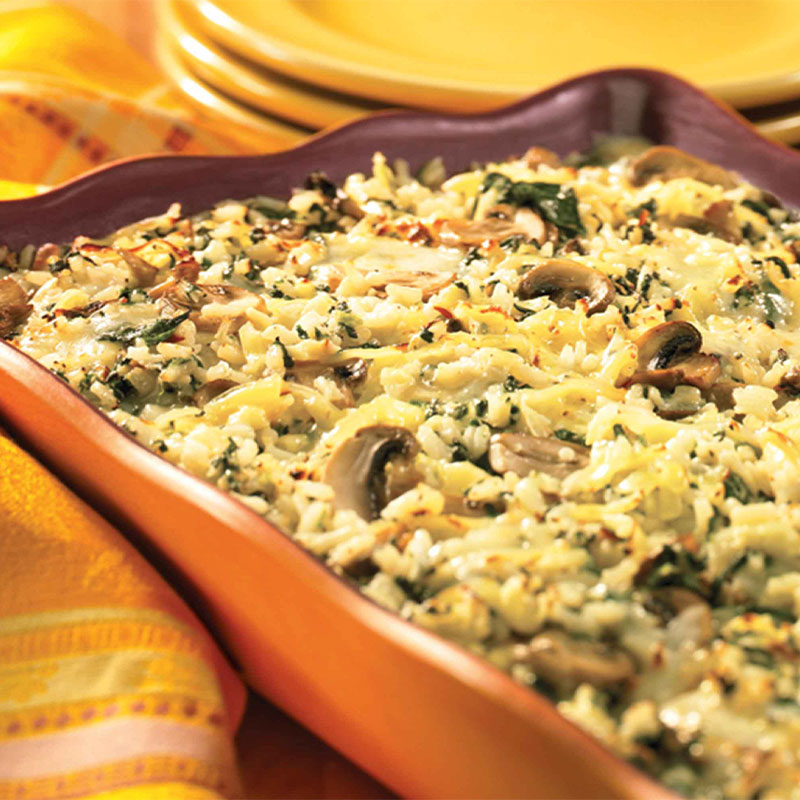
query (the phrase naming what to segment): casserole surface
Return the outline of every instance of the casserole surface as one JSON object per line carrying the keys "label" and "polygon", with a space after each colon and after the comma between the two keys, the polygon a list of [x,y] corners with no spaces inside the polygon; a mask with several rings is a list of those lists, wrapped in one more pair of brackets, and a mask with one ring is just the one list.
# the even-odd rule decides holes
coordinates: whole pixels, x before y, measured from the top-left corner
{"label": "casserole surface", "polygon": [[564,162],[543,148],[447,178],[440,160],[426,163],[416,175],[376,154],[370,175],[350,174],[340,188],[314,172],[288,202],[270,197],[225,202],[189,219],[177,207],[100,242],[85,239],[7,254],[0,289],[1,331],[152,450],[230,493],[284,531],[381,605],[469,649],[554,699],[563,713],[678,791],[701,797],[784,796],[794,783],[797,693],[795,607],[798,474],[794,438],[798,374],[796,245],[800,227],[777,200],[725,170],[666,146],[618,157],[619,142]]}

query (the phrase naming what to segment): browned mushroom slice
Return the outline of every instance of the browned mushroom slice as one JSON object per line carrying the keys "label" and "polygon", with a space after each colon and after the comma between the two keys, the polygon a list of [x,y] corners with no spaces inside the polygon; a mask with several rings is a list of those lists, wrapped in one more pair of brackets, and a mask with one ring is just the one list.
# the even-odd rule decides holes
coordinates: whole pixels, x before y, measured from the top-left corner
{"label": "browned mushroom slice", "polygon": [[310,361],[304,362],[296,361],[286,374],[286,379],[307,386],[312,386],[315,379],[321,376],[332,379],[336,384],[344,397],[344,405],[352,408],[355,404],[354,390],[365,381],[368,370],[368,364],[362,359],[350,359],[337,365],[323,365],[318,362]]}
{"label": "browned mushroom slice", "polygon": [[702,336],[695,326],[685,321],[670,321],[655,326],[642,335],[637,342],[638,356],[638,366],[640,370],[656,370],[665,369],[699,352],[702,345]]}
{"label": "browned mushroom slice", "polygon": [[[787,371],[774,388],[779,393],[774,403],[775,408],[780,409],[789,402],[800,396],[800,367],[794,365]],[[732,390],[730,404],[727,408],[733,408],[734,404]],[[740,388],[745,384],[733,384],[733,388]]]}
{"label": "browned mushroom slice", "polygon": [[186,280],[190,282],[194,282],[199,278],[200,266],[194,259],[187,259],[177,263],[173,269],[173,275],[176,280]]}
{"label": "browned mushroom slice", "polygon": [[584,682],[597,687],[610,687],[624,683],[635,675],[635,666],[631,658],[622,651],[602,643],[575,639],[560,631],[552,631],[535,635],[527,645],[520,645],[517,654],[518,659],[531,665],[538,676],[548,683],[564,690],[571,690]]}
{"label": "browned mushroom slice", "polygon": [[656,146],[648,150],[631,163],[630,181],[634,186],[642,186],[654,180],[668,181],[677,178],[687,177],[711,185],[717,185],[727,190],[735,187],[737,183],[731,173],[719,166],[698,158],[672,146]]}
{"label": "browned mushroom slice", "polygon": [[586,300],[586,314],[590,315],[605,310],[613,300],[616,294],[615,287],[607,276],[595,269],[568,259],[550,259],[530,269],[522,278],[517,290],[517,295],[523,300],[547,295],[558,307],[574,307],[579,300]]}
{"label": "browned mushroom slice", "polygon": [[777,390],[787,392],[791,394],[796,394],[800,393],[800,368],[796,365],[793,366],[785,373],[776,387]]}
{"label": "browned mushroom slice", "polygon": [[442,224],[440,239],[444,245],[474,247],[520,235],[527,240],[543,244],[547,238],[547,229],[542,219],[528,208],[512,209],[511,207],[499,206],[492,210],[496,214],[481,220],[451,219]]}
{"label": "browned mushroom slice", "polygon": [[637,370],[630,379],[619,382],[620,386],[636,383],[652,385],[660,389],[670,390],[679,385],[691,385],[703,390],[709,390],[722,373],[718,356],[699,353],[702,343],[701,334],[692,324],[684,321],[670,321],[655,326],[642,335],[637,342],[638,354]]}
{"label": "browned mushroom slice", "polygon": [[[660,386],[661,388],[668,389],[678,385],[686,385],[693,386],[703,391],[709,390],[719,378],[722,372],[719,356],[699,353],[672,367],[673,376]],[[651,375],[650,385],[655,385],[658,389],[660,380],[659,376]],[[644,383],[649,381],[638,381]]]}
{"label": "browned mushroom slice", "polygon": [[733,212],[734,204],[729,200],[723,200],[711,204],[706,210],[702,217],[680,214],[668,221],[670,225],[678,227],[685,227],[702,234],[710,234],[732,243],[740,243],[742,239],[741,229]]}
{"label": "browned mushroom slice", "polygon": [[59,258],[64,250],[61,246],[53,243],[47,243],[40,246],[36,252],[31,269],[38,271],[43,271],[48,270],[50,259],[54,257]]}
{"label": "browned mushroom slice", "polygon": [[533,146],[524,154],[523,159],[529,168],[534,169],[543,164],[552,168],[558,168],[561,163],[559,157],[553,152],[545,147]]}
{"label": "browned mushroom slice", "polygon": [[698,412],[696,408],[671,408],[659,408],[655,411],[661,418],[672,421],[681,420]]}
{"label": "browned mushroom slice", "polygon": [[716,405],[719,411],[725,411],[733,409],[735,405],[734,390],[738,388],[742,388],[745,384],[732,381],[718,381],[704,391],[704,396],[707,401]]}
{"label": "browned mushroom slice", "polygon": [[681,586],[663,586],[652,589],[651,596],[657,605],[671,616],[675,616],[693,605],[697,605],[702,604],[707,606],[707,602],[703,596],[696,592]]}
{"label": "browned mushroom slice", "polygon": [[366,214],[355,200],[342,192],[335,199],[334,206],[342,215],[351,217],[357,220],[362,219]]}
{"label": "browned mushroom slice", "polygon": [[338,509],[350,509],[366,520],[378,519],[381,511],[390,500],[417,484],[418,478],[411,463],[419,451],[419,445],[415,437],[405,428],[383,425],[375,425],[360,429],[355,435],[338,446],[331,455],[326,466],[323,479],[335,490],[334,506]]}
{"label": "browned mushroom slice", "polygon": [[0,280],[0,337],[5,337],[11,334],[17,326],[25,320],[32,310],[32,306],[28,302],[28,296],[24,289],[12,277],[5,277]]}
{"label": "browned mushroom slice", "polygon": [[425,302],[442,289],[452,283],[456,276],[451,272],[434,272],[396,269],[391,269],[382,271],[365,274],[364,278],[371,289],[381,296],[385,296],[386,286],[390,284],[420,289],[422,293],[422,298]]}
{"label": "browned mushroom slice", "polygon": [[522,433],[495,434],[490,441],[489,452],[489,463],[494,471],[501,474],[512,471],[522,478],[534,470],[562,479],[573,472],[586,466],[589,462],[589,448],[554,438],[537,437]]}
{"label": "browned mushroom slice", "polygon": [[136,286],[141,287],[149,287],[154,285],[158,269],[150,264],[139,256],[128,250],[119,248],[115,250],[121,256],[128,266]]}
{"label": "browned mushroom slice", "polygon": [[196,391],[192,397],[194,404],[199,407],[203,407],[209,402],[232,387],[239,385],[235,382],[227,379],[216,379],[205,384]]}

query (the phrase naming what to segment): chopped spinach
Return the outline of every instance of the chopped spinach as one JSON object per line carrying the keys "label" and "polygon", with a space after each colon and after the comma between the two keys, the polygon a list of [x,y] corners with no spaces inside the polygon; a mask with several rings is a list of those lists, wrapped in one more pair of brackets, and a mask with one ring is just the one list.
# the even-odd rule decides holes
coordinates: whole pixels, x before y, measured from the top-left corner
{"label": "chopped spinach", "polygon": [[775,256],[770,256],[766,258],[766,261],[775,263],[779,268],[784,278],[789,279],[791,278],[791,273],[786,262],[782,258]]}
{"label": "chopped spinach", "polygon": [[750,283],[741,287],[735,292],[732,305],[735,309],[752,305],[760,310],[765,321],[770,327],[774,327],[776,323],[781,321],[784,317],[779,306],[783,296],[777,286],[765,276],[758,285]]}
{"label": "chopped spinach", "polygon": [[282,353],[284,367],[288,369],[293,367],[295,363],[293,358],[290,356],[286,347],[281,341],[280,338],[276,338],[275,343],[280,349]]}
{"label": "chopped spinach", "polygon": [[430,597],[432,593],[424,584],[418,584],[409,580],[402,576],[395,576],[394,580],[397,585],[409,598],[418,603],[422,602]]}
{"label": "chopped spinach", "polygon": [[283,201],[267,196],[258,196],[246,202],[246,204],[249,208],[259,213],[269,219],[282,219],[286,218],[291,219],[295,217],[295,212]]}
{"label": "chopped spinach", "polygon": [[556,183],[542,182],[513,182],[505,176],[498,173],[488,173],[481,184],[482,193],[492,188],[497,192],[499,202],[531,208],[547,221],[552,223],[558,228],[560,236],[564,240],[587,233],[579,215],[577,197],[573,189]]}
{"label": "chopped spinach", "polygon": [[749,199],[746,199],[741,202],[741,205],[748,208],[764,217],[769,221],[770,221],[768,206],[762,202]]}
{"label": "chopped spinach", "polygon": [[706,585],[699,576],[705,566],[703,561],[684,548],[679,546],[665,545],[649,564],[644,576],[643,585],[650,589],[654,589],[667,586],[676,586],[688,589],[702,596],[706,596],[708,590]]}
{"label": "chopped spinach", "polygon": [[586,440],[584,436],[563,428],[554,430],[554,436],[559,440],[585,447],[587,446]]}
{"label": "chopped spinach", "polygon": [[118,401],[122,401],[136,395],[137,391],[131,382],[123,376],[113,372],[108,378],[106,382],[109,387]]}
{"label": "chopped spinach", "polygon": [[130,344],[140,337],[146,344],[151,346],[169,339],[180,324],[190,316],[188,311],[174,317],[168,318],[161,318],[150,324],[133,327],[125,326],[100,336],[99,340],[110,341],[125,344]]}
{"label": "chopped spinach", "polygon": [[503,384],[504,391],[511,392],[520,389],[527,388],[531,387],[527,384],[522,383],[516,379],[513,375],[508,375]]}
{"label": "chopped spinach", "polygon": [[743,504],[751,503],[755,496],[740,476],[736,473],[731,471],[728,476],[724,480],[725,498],[733,497]]}

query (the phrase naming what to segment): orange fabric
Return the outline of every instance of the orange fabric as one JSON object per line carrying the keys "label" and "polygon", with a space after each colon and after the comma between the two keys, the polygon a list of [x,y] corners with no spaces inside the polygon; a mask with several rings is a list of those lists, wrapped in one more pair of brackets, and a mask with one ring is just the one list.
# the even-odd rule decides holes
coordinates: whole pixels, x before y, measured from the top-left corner
{"label": "orange fabric", "polygon": [[131,784],[148,783],[148,794],[164,785],[164,797],[187,798],[237,794],[239,787],[231,738],[243,711],[244,688],[193,614],[124,538],[11,441],[0,437],[0,797],[47,798],[91,796],[101,791],[110,799]]}
{"label": "orange fabric", "polygon": [[13,0],[0,7],[0,179],[35,184],[57,184],[108,161],[127,156],[159,152],[194,154],[237,154],[269,149],[271,143],[259,132],[242,123],[208,118],[186,105],[180,92],[174,90],[160,71],[104,27],[76,9],[46,0]]}

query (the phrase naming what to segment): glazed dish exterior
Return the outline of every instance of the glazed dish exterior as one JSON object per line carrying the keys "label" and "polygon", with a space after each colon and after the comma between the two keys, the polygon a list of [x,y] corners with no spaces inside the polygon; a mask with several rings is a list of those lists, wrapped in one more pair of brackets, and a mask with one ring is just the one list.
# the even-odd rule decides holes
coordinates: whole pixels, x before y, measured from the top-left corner
{"label": "glazed dish exterior", "polygon": [[[378,604],[492,662],[522,684],[548,694],[565,715],[677,791],[698,796],[784,796],[793,782],[793,470],[795,223],[778,199],[730,171],[669,148],[562,159],[539,147],[447,176],[441,162],[428,160],[417,173],[379,153],[364,171],[332,181],[313,172],[296,193],[225,202],[189,218],[178,208],[103,239],[7,250],[2,281],[2,333],[150,448],[229,493],[294,538]],[[584,776],[550,775],[536,788],[525,765],[492,784],[492,764],[475,771],[472,792],[452,768],[435,789],[418,773],[412,793],[524,794],[641,793],[646,782],[584,740],[597,768]],[[475,684],[475,671],[493,674],[465,653],[456,658],[443,680]],[[209,597],[196,562],[158,536],[152,537]],[[90,480],[90,489],[116,516],[137,517],[115,491]],[[551,712],[549,749],[564,758],[573,729]],[[298,673],[273,680],[271,694],[295,709],[303,702],[289,697]],[[405,792],[413,783],[392,780],[390,762],[366,748],[370,767]],[[495,722],[547,705],[526,688],[523,704],[494,715]],[[498,672],[457,714],[506,685]],[[400,620],[372,607],[387,643]],[[355,741],[342,734],[339,746],[355,751]],[[228,636],[240,622],[227,613]],[[11,422],[31,433],[20,413]],[[438,723],[424,714],[429,736]]]}

